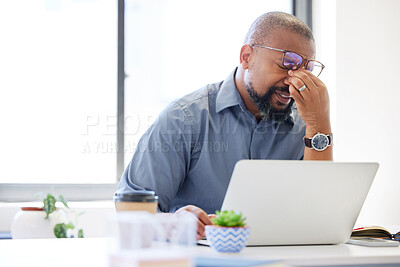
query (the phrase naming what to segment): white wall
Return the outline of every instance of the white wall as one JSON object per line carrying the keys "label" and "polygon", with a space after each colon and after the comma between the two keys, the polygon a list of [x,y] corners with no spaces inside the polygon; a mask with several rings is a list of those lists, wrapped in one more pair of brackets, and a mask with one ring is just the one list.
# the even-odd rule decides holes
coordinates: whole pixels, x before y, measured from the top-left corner
{"label": "white wall", "polygon": [[316,54],[316,59],[322,62],[326,66],[319,77],[326,85],[329,93],[330,99],[331,123],[333,134],[336,130],[336,59],[336,1],[332,0],[328,1],[324,0],[313,0],[313,31],[316,44],[317,53]]}
{"label": "white wall", "polygon": [[400,62],[400,25],[399,20],[400,0],[336,0],[336,128],[334,134],[335,161],[376,161],[380,163],[380,168],[358,221],[359,224],[400,225],[400,214],[399,210],[400,198],[399,190],[400,186],[400,118],[397,104],[400,97],[400,75],[398,66]]}

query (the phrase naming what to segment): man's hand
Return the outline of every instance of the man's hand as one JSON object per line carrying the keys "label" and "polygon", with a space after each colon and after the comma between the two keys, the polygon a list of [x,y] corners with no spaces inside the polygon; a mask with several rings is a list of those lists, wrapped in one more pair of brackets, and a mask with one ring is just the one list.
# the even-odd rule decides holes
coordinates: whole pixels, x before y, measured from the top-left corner
{"label": "man's hand", "polygon": [[[187,205],[179,209],[175,212],[175,215],[180,216],[180,215],[188,212],[194,215],[198,218],[197,237],[197,239],[202,239],[200,238],[205,237],[205,225],[213,225],[213,224],[208,215],[201,209],[195,206],[191,205]],[[212,215],[209,216],[212,217]]]}
{"label": "man's hand", "polygon": [[[329,112],[329,96],[326,87],[322,81],[311,73],[301,68],[301,69],[294,71],[290,71],[288,72],[290,76],[288,80],[290,82],[289,91],[291,96],[295,100],[300,117],[302,118],[306,125],[306,137],[311,137],[318,132],[329,134],[331,130]],[[301,92],[297,90],[305,84],[306,89]]]}
{"label": "man's hand", "polygon": [[[306,124],[306,129],[305,138],[312,138],[316,133],[320,132],[324,134],[329,134],[331,133],[329,97],[327,89],[324,83],[310,72],[301,68],[295,71],[289,70],[288,72],[289,76],[288,81],[290,83],[289,88],[290,94],[296,103],[298,112],[300,116]],[[332,147],[328,147],[327,149],[321,152],[306,148],[304,155],[304,159],[313,160],[332,160]],[[305,85],[306,89],[300,92],[298,90]]]}

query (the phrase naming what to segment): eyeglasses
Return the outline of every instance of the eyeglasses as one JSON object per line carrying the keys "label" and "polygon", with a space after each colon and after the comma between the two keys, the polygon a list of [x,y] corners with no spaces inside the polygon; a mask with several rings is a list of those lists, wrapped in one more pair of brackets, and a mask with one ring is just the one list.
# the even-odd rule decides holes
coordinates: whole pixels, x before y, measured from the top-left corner
{"label": "eyeglasses", "polygon": [[299,69],[305,62],[305,69],[310,72],[317,77],[320,75],[325,66],[320,62],[315,60],[309,60],[304,58],[300,55],[294,52],[265,46],[259,45],[251,45],[251,47],[259,47],[273,50],[283,52],[282,61],[282,65],[287,69],[291,70],[295,70]]}

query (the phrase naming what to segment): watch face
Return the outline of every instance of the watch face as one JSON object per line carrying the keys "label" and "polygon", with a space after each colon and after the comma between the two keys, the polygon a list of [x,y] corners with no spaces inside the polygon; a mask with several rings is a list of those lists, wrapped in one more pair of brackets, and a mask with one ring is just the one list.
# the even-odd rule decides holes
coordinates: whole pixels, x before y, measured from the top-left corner
{"label": "watch face", "polygon": [[318,151],[322,151],[326,149],[329,145],[329,140],[327,136],[319,133],[320,134],[317,134],[313,137],[311,142],[314,149]]}

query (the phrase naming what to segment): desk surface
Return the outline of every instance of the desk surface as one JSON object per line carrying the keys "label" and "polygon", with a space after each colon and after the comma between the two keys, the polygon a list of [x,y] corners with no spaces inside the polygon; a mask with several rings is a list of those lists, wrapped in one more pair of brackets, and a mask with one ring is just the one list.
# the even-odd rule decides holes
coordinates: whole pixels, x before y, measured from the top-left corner
{"label": "desk surface", "polygon": [[[15,240],[0,240],[0,266],[39,266],[43,267],[50,266],[96,266],[98,267],[107,266],[107,238],[86,238],[84,239],[37,239]],[[342,244],[340,245],[308,246],[282,246],[260,247],[248,247],[238,254],[223,256],[235,258],[235,257],[253,259],[278,259],[289,265],[296,266],[341,265],[384,264],[400,264],[400,247],[366,247]],[[221,255],[215,252],[209,247],[199,246],[194,248],[195,255],[207,257],[217,257]]]}

